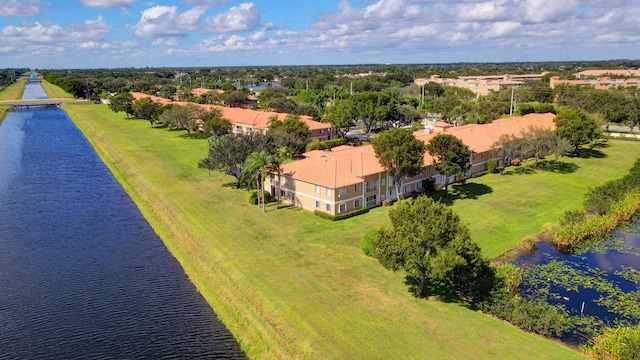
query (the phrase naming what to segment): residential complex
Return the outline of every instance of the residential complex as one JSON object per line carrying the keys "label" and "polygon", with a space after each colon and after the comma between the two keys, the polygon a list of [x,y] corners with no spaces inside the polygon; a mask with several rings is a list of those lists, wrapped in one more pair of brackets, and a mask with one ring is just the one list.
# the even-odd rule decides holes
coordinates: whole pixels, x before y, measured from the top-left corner
{"label": "residential complex", "polygon": [[[397,200],[395,185],[377,159],[371,144],[357,147],[347,146],[340,146],[327,151],[313,151],[305,154],[304,159],[281,165],[281,175],[272,174],[264,184],[264,188],[274,196],[290,204],[310,211],[319,210],[335,215],[365,207],[380,206],[385,199]],[[416,138],[426,143],[438,133],[447,133],[457,137],[471,149],[470,166],[467,176],[486,170],[494,145],[503,134],[519,136],[531,127],[538,127],[546,129],[555,129],[555,114],[531,114],[521,117],[515,117],[496,120],[489,124],[473,124],[453,127],[446,123],[437,123],[432,127],[414,132]],[[435,180],[436,185],[443,185],[445,179],[433,168],[434,160],[427,152],[424,157],[424,169],[415,177],[404,179],[403,194],[409,194],[423,189],[423,182],[430,177]]]}
{"label": "residential complex", "polygon": [[[288,114],[242,108],[225,107],[214,105],[196,104],[206,109],[215,108],[221,110],[223,118],[230,120],[233,133],[249,133],[253,131],[265,132],[268,127],[270,118],[275,116],[281,121],[285,119]],[[333,130],[330,124],[316,121],[308,116],[300,116],[300,120],[308,126],[310,133],[307,142],[317,139],[323,141],[337,138],[337,132]],[[163,104],[170,104],[185,105],[194,103],[171,101],[165,98],[150,95],[142,93],[131,92],[135,99],[147,97],[156,102]]]}
{"label": "residential complex", "polygon": [[523,86],[527,80],[541,80],[543,76],[548,73],[544,72],[539,74],[530,74],[514,75],[508,74],[500,75],[478,76],[463,76],[456,78],[442,78],[437,75],[432,75],[429,79],[419,78],[414,81],[417,85],[422,86],[430,82],[437,83],[446,86],[453,86],[468,89],[478,96],[486,96],[492,91],[498,91]]}
{"label": "residential complex", "polygon": [[613,79],[609,77],[602,77],[595,79],[566,80],[563,80],[556,76],[550,78],[550,87],[553,89],[559,86],[568,86],[589,87],[602,90],[606,90],[621,87],[636,87],[640,86],[640,79],[636,78],[622,79]]}

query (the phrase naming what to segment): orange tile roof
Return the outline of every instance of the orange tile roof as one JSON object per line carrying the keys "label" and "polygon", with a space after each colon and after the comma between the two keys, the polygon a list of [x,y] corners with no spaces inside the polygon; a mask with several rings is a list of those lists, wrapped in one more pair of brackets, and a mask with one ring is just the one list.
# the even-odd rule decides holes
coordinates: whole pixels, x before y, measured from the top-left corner
{"label": "orange tile roof", "polygon": [[[248,125],[257,129],[268,129],[269,118],[275,115],[281,121],[285,119],[288,114],[265,111],[260,111],[242,108],[224,107],[215,105],[201,104],[195,104],[205,109],[212,108],[217,108],[221,110],[223,117],[230,120],[234,124]],[[159,97],[137,92],[131,92],[136,100],[145,97],[149,97],[155,102],[163,104],[172,104],[181,105],[194,104],[187,102],[171,101],[165,98]],[[318,122],[307,116],[299,116],[300,120],[307,124],[309,130],[330,129],[332,124]]]}
{"label": "orange tile roof", "polygon": [[[384,168],[380,165],[375,155],[372,144],[358,147],[341,146],[328,151],[315,150],[305,154],[307,158],[282,165],[282,174],[303,181],[332,188],[337,188],[363,182],[363,177],[384,172]],[[459,138],[475,153],[490,151],[493,145],[502,135],[507,134],[518,136],[532,126],[548,129],[555,129],[554,114],[549,113],[545,114],[531,114],[521,117],[515,117],[496,120],[489,124],[474,124],[448,128],[444,133],[449,133]],[[422,129],[413,133],[416,138],[426,143],[432,138],[442,132],[429,132]],[[424,166],[432,165],[435,159],[425,152],[424,159]]]}

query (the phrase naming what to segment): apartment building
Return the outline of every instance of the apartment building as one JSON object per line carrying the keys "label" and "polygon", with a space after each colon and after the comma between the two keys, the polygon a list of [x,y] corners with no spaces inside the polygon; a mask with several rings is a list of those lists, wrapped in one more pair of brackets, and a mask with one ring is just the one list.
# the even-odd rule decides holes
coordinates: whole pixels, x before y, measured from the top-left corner
{"label": "apartment building", "polygon": [[[273,174],[264,182],[264,188],[274,196],[285,202],[309,211],[319,210],[335,215],[365,207],[380,206],[385,199],[397,200],[395,185],[377,159],[371,145],[357,147],[340,146],[327,151],[313,151],[305,154],[306,158],[282,165],[280,175]],[[416,138],[426,143],[437,134],[443,132],[456,136],[471,149],[469,176],[487,169],[487,162],[491,157],[494,143],[504,134],[519,136],[530,127],[538,127],[548,129],[555,129],[555,114],[531,114],[524,116],[496,120],[489,124],[473,124],[453,127],[445,126],[432,127],[414,132]],[[414,177],[405,179],[403,185],[403,195],[422,190],[426,179],[432,178],[437,185],[443,185],[445,179],[433,168],[434,160],[427,152],[424,157],[424,167],[421,173]]]}

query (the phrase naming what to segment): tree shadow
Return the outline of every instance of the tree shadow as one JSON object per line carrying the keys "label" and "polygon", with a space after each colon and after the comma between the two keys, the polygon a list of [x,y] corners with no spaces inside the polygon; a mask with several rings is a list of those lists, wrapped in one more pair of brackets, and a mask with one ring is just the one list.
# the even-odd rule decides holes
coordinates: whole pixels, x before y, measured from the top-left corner
{"label": "tree shadow", "polygon": [[[430,279],[426,279],[424,285],[424,293],[426,298],[433,297],[442,302],[449,303],[457,303],[468,307],[468,303],[463,299],[445,283]],[[412,277],[407,275],[405,278],[405,283],[408,287],[408,291],[415,297],[419,297],[419,283]]]}
{"label": "tree shadow", "polygon": [[573,173],[579,169],[579,167],[577,164],[571,163],[555,160],[543,160],[538,163],[537,169],[539,170],[557,173],[566,174]]}
{"label": "tree shadow", "polygon": [[599,150],[594,148],[580,148],[577,152],[573,152],[568,154],[567,156],[571,158],[580,158],[584,159],[597,158],[606,158],[607,156],[606,154]]}
{"label": "tree shadow", "polygon": [[453,184],[449,186],[448,196],[444,198],[444,190],[439,191],[431,195],[432,199],[451,206],[456,200],[463,199],[478,199],[479,197],[493,192],[492,188],[486,184],[471,182],[458,184]]}

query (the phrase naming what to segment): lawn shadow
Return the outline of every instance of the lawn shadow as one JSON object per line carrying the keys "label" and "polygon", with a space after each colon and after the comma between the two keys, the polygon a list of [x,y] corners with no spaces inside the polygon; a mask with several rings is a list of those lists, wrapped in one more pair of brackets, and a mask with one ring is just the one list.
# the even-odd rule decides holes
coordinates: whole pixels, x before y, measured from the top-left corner
{"label": "lawn shadow", "polygon": [[234,181],[230,181],[232,182],[227,182],[222,184],[222,187],[227,188],[231,188],[236,189],[236,182]]}
{"label": "lawn shadow", "polygon": [[431,195],[432,199],[451,206],[456,200],[463,199],[478,199],[479,197],[493,192],[492,188],[485,184],[472,182],[460,184],[453,184],[449,186],[448,196],[444,198],[444,190],[441,190]]}
{"label": "lawn shadow", "polygon": [[555,160],[543,160],[538,163],[537,169],[544,171],[552,172],[556,173],[565,174],[573,173],[579,169],[578,165],[573,163],[569,163],[561,161]]}
{"label": "lawn shadow", "polygon": [[[427,279],[424,285],[424,292],[426,297],[434,297],[438,300],[445,303],[456,303],[467,306],[469,305],[458,294],[445,284],[439,281]],[[417,281],[411,276],[407,275],[405,278],[405,283],[408,287],[408,290],[413,296],[418,297],[419,285]]]}
{"label": "lawn shadow", "polygon": [[581,148],[576,152],[578,153],[574,152],[567,154],[568,157],[573,158],[580,158],[584,159],[597,158],[606,158],[607,156],[606,154],[599,150],[594,148]]}

